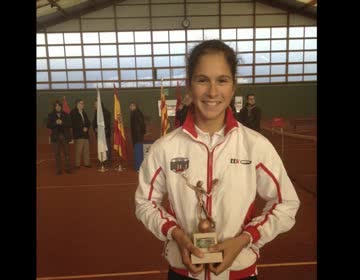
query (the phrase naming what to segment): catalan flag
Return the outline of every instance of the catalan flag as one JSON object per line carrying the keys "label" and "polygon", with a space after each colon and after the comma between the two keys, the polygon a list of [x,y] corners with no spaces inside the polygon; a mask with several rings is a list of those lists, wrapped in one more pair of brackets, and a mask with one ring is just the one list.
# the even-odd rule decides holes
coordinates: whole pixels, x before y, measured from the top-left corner
{"label": "catalan flag", "polygon": [[163,92],[163,85],[161,84],[160,98],[161,100],[160,106],[161,114],[161,136],[162,136],[166,135],[168,128],[169,130],[170,124],[168,118],[166,102],[165,96]]}
{"label": "catalan flag", "polygon": [[[181,103],[181,98],[182,100],[181,96],[179,84],[179,81],[177,81],[176,94],[176,98],[177,100],[176,104],[175,113],[176,115],[176,113],[179,109],[179,107]],[[174,127],[176,128],[180,126],[180,121],[179,119],[175,117],[174,120]]]}

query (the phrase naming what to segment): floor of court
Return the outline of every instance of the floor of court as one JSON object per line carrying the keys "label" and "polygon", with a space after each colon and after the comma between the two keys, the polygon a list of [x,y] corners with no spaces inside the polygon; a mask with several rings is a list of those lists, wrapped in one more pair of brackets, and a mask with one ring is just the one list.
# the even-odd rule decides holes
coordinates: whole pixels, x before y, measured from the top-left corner
{"label": "floor of court", "polygon": [[[134,195],[137,185],[137,174],[131,161],[124,172],[119,172],[112,169],[104,173],[98,172],[96,166],[96,155],[92,154],[93,169],[83,167],[71,174],[55,175],[55,163],[51,150],[44,152],[38,151],[37,166],[37,280],[71,279],[98,280],[102,279],[107,280],[127,279],[131,280],[166,279],[167,263],[161,255],[163,244],[152,235],[136,218],[134,212]],[[259,279],[297,280],[304,279],[310,280],[317,279],[317,238],[316,155],[316,143],[287,139],[284,151],[283,160],[301,201],[296,224],[288,233],[282,234],[262,248],[258,265]],[[268,134],[269,138],[280,153],[281,149],[281,139],[277,136]],[[257,211],[261,211],[262,202],[257,202]]]}

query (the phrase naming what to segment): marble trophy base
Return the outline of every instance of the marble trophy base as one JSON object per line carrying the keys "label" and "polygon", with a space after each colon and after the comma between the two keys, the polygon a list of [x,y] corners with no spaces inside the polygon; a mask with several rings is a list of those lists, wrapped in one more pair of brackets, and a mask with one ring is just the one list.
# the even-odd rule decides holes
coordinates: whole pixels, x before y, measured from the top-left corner
{"label": "marble trophy base", "polygon": [[193,236],[193,244],[197,247],[203,252],[204,252],[204,256],[203,258],[199,258],[192,254],[191,255],[191,263],[194,264],[217,263],[221,263],[223,260],[223,254],[222,252],[210,253],[207,248],[214,246],[213,245],[217,244],[217,240],[216,233],[214,232],[208,232],[206,233],[194,233]]}

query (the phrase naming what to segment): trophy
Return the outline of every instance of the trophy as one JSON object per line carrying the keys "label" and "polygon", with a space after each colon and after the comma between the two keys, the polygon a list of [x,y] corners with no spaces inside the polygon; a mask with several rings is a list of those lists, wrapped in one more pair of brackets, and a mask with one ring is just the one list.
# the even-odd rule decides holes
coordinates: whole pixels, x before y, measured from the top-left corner
{"label": "trophy", "polygon": [[198,181],[195,186],[191,185],[188,181],[186,176],[183,172],[182,175],[185,178],[187,186],[194,190],[198,201],[197,208],[197,216],[199,221],[198,226],[198,232],[193,233],[193,242],[194,246],[198,247],[204,254],[203,258],[196,257],[195,255],[191,254],[191,260],[192,264],[218,263],[222,262],[223,258],[222,252],[217,252],[213,253],[209,252],[209,248],[218,243],[217,242],[217,238],[215,230],[215,222],[209,214],[202,198],[204,195],[208,197],[212,195],[215,185],[219,182],[216,178],[212,182],[212,187],[210,193],[207,193],[202,187],[203,183],[202,181]]}

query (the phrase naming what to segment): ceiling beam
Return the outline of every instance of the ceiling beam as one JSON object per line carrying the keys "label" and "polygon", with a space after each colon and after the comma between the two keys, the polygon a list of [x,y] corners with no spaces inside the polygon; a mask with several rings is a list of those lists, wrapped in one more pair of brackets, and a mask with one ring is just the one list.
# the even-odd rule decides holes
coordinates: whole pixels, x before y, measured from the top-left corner
{"label": "ceiling beam", "polygon": [[[87,1],[71,7],[67,8],[66,11],[62,9],[66,15],[60,15],[56,13],[51,14],[40,17],[37,20],[37,32],[42,31],[46,28],[72,19],[77,18],[86,14],[92,12],[105,8],[113,4],[120,3],[126,0],[90,0],[92,1]],[[47,0],[50,1],[56,1],[54,0]]]}
{"label": "ceiling beam", "polygon": [[50,2],[51,7],[56,7],[59,13],[65,18],[67,18],[68,15],[67,14],[61,6],[58,6],[60,5],[56,2],[58,1],[52,0],[48,0],[49,4]]}
{"label": "ceiling beam", "polygon": [[302,9],[299,10],[299,8],[294,6],[295,5],[285,4],[284,2],[269,0],[256,0],[256,2],[257,2],[274,7],[275,8],[281,9],[290,13],[298,14],[308,18],[315,19],[317,18],[317,16],[316,12],[312,12],[308,10]]}

